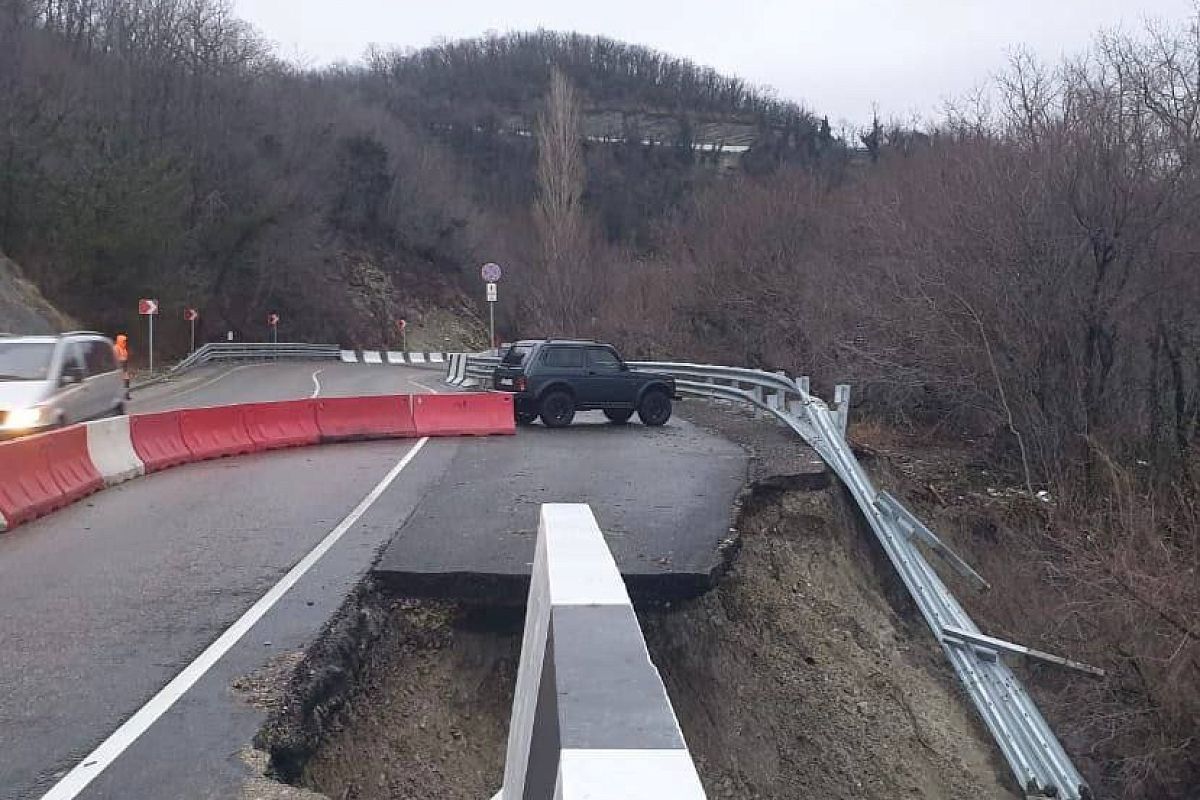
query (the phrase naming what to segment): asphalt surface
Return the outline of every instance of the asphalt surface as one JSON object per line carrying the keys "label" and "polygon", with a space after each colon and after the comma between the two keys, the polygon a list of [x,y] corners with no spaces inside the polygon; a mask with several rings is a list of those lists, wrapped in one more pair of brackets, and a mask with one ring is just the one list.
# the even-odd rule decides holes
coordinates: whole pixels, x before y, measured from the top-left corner
{"label": "asphalt surface", "polygon": [[[408,440],[313,447],[189,465],[126,483],[0,537],[0,800],[38,798],[168,683],[331,531],[416,444]],[[398,592],[417,591],[419,579],[477,571],[519,581],[529,570],[539,502],[590,501],[625,572],[655,576],[706,573],[716,561],[716,546],[728,533],[731,501],[743,482],[747,465],[740,449],[681,420],[659,429],[602,425],[581,414],[579,425],[566,431],[526,428],[516,437],[431,439],[345,534],[228,653],[78,796],[82,798],[211,798],[239,796],[250,771],[240,755],[266,717],[230,688],[234,681],[283,654],[302,651],[378,557]],[[207,368],[136,393],[131,412],[308,397],[442,390],[439,372],[391,366],[292,363],[240,368]]]}
{"label": "asphalt surface", "polygon": [[662,428],[610,425],[598,411],[578,415],[575,424],[565,429],[547,429],[539,424],[521,429],[516,437],[462,444],[455,453],[442,492],[424,497],[411,519],[383,553],[374,574],[399,594],[461,598],[508,604],[523,604],[534,554],[540,505],[546,502],[589,502],[635,601],[667,600],[700,593],[710,588],[724,565],[721,543],[731,537],[732,506],[747,478],[747,457],[742,449],[676,417]]}

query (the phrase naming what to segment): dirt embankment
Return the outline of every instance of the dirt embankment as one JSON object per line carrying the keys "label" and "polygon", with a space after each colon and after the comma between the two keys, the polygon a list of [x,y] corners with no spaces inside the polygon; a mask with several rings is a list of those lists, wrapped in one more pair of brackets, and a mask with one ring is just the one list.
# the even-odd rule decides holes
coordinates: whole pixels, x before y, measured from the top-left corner
{"label": "dirt embankment", "polygon": [[25,278],[19,267],[0,252],[0,332],[27,334],[47,334],[80,327],[73,320],[50,304],[35,286]]}
{"label": "dirt embankment", "polygon": [[[688,415],[701,424],[739,427],[754,435],[756,484],[744,499],[739,518],[742,550],[717,589],[694,601],[639,611],[651,654],[660,669],[710,799],[802,798],[884,800],[900,798],[1013,800],[1008,773],[918,616],[837,486],[811,471],[808,458],[785,433],[719,409],[689,409]],[[337,800],[489,797],[499,788],[522,623],[519,613],[496,616],[450,604],[401,600],[366,589],[358,594],[296,672],[284,701],[258,739],[279,777]]]}
{"label": "dirt embankment", "polygon": [[887,571],[846,509],[837,489],[808,492],[794,489],[759,492],[750,497],[742,525],[742,550],[735,566],[715,592],[678,608],[641,616],[653,658],[659,666],[711,799],[811,797],[880,800],[903,797],[941,799],[1014,797],[1001,782],[1007,771],[959,693],[949,668]]}

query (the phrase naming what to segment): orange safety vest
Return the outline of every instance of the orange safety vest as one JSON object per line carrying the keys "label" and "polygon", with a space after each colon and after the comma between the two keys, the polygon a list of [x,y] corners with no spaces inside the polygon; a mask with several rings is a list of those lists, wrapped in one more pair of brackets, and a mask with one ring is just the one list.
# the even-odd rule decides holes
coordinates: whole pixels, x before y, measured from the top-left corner
{"label": "orange safety vest", "polygon": [[128,362],[129,354],[125,336],[118,336],[114,346],[114,353],[118,362],[122,365]]}

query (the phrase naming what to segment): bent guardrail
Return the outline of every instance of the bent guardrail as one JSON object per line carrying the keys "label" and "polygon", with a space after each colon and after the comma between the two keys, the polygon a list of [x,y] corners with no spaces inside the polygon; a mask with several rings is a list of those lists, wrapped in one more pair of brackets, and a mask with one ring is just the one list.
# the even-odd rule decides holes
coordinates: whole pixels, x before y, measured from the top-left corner
{"label": "bent guardrail", "polygon": [[632,800],[643,799],[704,800],[705,794],[662,681],[650,657],[624,583],[589,506],[582,504],[547,504],[542,506],[507,746],[503,788],[492,800]]}
{"label": "bent guardrail", "polygon": [[[1020,654],[1096,674],[1099,670],[982,634],[926,559],[916,541],[924,541],[938,555],[977,584],[986,586],[986,582],[896,499],[877,490],[845,440],[851,388],[837,385],[832,406],[810,394],[808,377],[792,378],[782,372],[676,362],[630,362],[630,368],[672,374],[682,395],[746,403],[777,418],[805,440],[847,487],[875,536],[903,582],[1020,785],[1027,794],[1076,800],[1088,800],[1093,795],[1030,696],[1002,658],[1004,654]],[[461,385],[474,385],[487,380],[498,361],[496,357],[459,354],[452,376]]]}

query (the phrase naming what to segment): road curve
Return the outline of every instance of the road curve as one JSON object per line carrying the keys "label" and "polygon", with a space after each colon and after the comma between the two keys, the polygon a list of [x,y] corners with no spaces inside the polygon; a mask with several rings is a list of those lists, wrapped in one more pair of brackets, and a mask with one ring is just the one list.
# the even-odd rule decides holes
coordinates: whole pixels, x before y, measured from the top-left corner
{"label": "road curve", "polygon": [[[0,800],[25,800],[39,797],[192,662],[340,523],[403,461],[415,444],[412,440],[320,446],[195,464],[141,478],[0,536],[0,782]],[[401,572],[491,570],[511,576],[525,570],[537,502],[576,499],[594,503],[623,567],[666,572],[674,559],[691,564],[712,558],[716,543],[728,534],[729,505],[745,474],[745,458],[738,449],[679,420],[660,430],[593,424],[582,414],[580,427],[564,431],[526,430],[516,437],[430,440],[339,539],[227,653],[77,796],[83,798],[238,797],[249,772],[239,755],[261,723],[264,714],[236,697],[230,684],[282,654],[299,652],[307,645],[386,546],[388,563]],[[439,372],[390,366],[292,363],[249,367],[211,367],[136,393],[131,410],[140,411],[322,396],[424,392],[439,386]]]}

